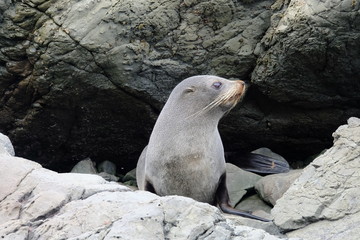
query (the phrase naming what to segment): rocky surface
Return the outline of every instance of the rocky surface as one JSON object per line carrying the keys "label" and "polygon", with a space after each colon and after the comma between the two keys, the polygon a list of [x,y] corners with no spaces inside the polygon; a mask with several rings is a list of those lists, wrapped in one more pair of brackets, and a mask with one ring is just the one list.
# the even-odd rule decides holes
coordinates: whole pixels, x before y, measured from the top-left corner
{"label": "rocky surface", "polygon": [[287,191],[277,202],[272,212],[275,224],[285,231],[290,231],[287,236],[293,236],[302,237],[306,239],[358,239],[360,230],[360,134],[360,118],[350,118],[347,125],[340,126],[333,134],[334,140],[334,146],[317,158],[307,167],[304,170],[302,174]]}
{"label": "rocky surface", "polygon": [[250,172],[248,172],[243,170],[230,163],[227,163],[226,166],[226,183],[229,194],[230,200],[232,205],[235,206],[239,203],[241,199],[245,196],[250,189],[253,189],[256,183],[262,177],[258,175]]}
{"label": "rocky surface", "polygon": [[252,225],[273,231],[277,228],[271,223],[264,223],[239,217],[227,219],[217,208],[204,203],[200,203],[188,198],[176,196],[160,197],[148,192],[140,191],[132,191],[128,188],[115,183],[107,182],[99,176],[88,174],[64,173],[60,174],[43,168],[37,163],[21,158],[11,156],[0,143],[0,181],[7,184],[0,184],[0,238],[8,240],[63,239],[185,239],[238,239],[271,240],[282,239],[279,237],[268,233],[263,230],[250,227],[244,225]]}
{"label": "rocky surface", "polygon": [[[264,202],[259,196],[258,194],[254,194],[241,200],[241,201],[237,206],[236,204],[236,209],[247,211],[251,212],[255,210],[255,212],[259,211],[263,211],[270,214],[271,213],[271,211],[272,207]],[[273,218],[271,216],[271,214],[270,217],[268,216],[269,219]]]}
{"label": "rocky surface", "polygon": [[124,173],[134,168],[141,151],[146,144],[155,120],[171,89],[184,78],[196,74],[213,74],[229,78],[241,78],[253,82],[242,107],[235,110],[222,122],[220,127],[226,149],[230,151],[250,151],[261,146],[267,146],[292,161],[317,153],[331,145],[331,133],[350,116],[360,116],[359,91],[359,2],[348,0],[305,1],[301,0],[284,1],[280,0],[245,1],[229,0],[153,0],[149,1],[109,0],[104,1],[82,0],[32,0],[12,1],[0,1],[0,131],[6,133],[12,140],[19,156],[25,156],[53,169],[68,171],[80,160],[89,157],[98,163],[108,159],[116,164],[119,172]]}
{"label": "rocky surface", "polygon": [[[215,207],[183,197],[175,196],[160,197],[148,192],[140,191],[133,191],[126,187],[113,182],[108,182],[97,175],[72,173],[58,173],[43,168],[37,163],[21,158],[12,156],[8,147],[10,142],[0,143],[0,181],[7,184],[0,184],[0,238],[8,240],[17,239],[166,239],[281,239],[286,238],[280,233],[286,233],[287,237],[294,239],[312,239],[316,240],[327,239],[337,240],[350,239],[358,239],[360,210],[359,176],[360,160],[360,118],[350,118],[347,125],[340,126],[333,135],[334,145],[305,168],[300,176],[277,202],[271,212],[274,218],[274,223],[266,223],[236,216],[223,214]],[[249,201],[259,201],[252,196]]]}
{"label": "rocky surface", "polygon": [[72,168],[71,173],[77,173],[92,174],[96,174],[108,181],[112,181],[116,182],[120,179],[115,175],[116,173],[116,168],[115,164],[108,161],[105,161],[101,163],[96,168],[96,163],[94,162],[89,158],[88,158],[79,162]]}
{"label": "rocky surface", "polygon": [[284,193],[288,190],[292,183],[301,175],[302,171],[301,169],[297,170],[291,170],[290,172],[286,173],[281,173],[273,175],[269,175],[264,177],[258,181],[256,182],[255,186],[254,186],[256,190],[260,195],[262,199],[273,206],[275,205],[277,200],[282,197]]}
{"label": "rocky surface", "polygon": [[9,138],[5,135],[1,133],[0,134],[0,145],[4,147],[0,150],[0,154],[7,152],[8,153],[12,156],[15,156],[15,154],[13,146]]}
{"label": "rocky surface", "polygon": [[97,172],[97,170],[94,162],[89,158],[88,158],[81,161],[74,166],[71,171],[73,173],[81,173],[92,174],[96,174]]}

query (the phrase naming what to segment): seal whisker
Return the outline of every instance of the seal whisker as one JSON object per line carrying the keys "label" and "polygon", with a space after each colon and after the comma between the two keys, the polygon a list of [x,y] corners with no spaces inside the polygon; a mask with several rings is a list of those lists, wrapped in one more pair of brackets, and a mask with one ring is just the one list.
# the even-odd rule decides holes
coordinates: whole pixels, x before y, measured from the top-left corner
{"label": "seal whisker", "polygon": [[[236,88],[232,88],[227,92],[221,95],[220,95],[206,106],[193,114],[187,117],[186,119],[195,118],[205,112],[210,111],[215,108],[231,99],[236,94],[238,90]],[[237,101],[234,101],[234,103],[232,107],[231,108],[237,104]]]}
{"label": "seal whisker", "polygon": [[210,110],[215,108],[220,105],[222,101],[221,98],[217,97],[219,98],[217,98],[206,106],[193,114],[187,117],[186,119],[194,118],[200,115],[205,112],[210,111]]}

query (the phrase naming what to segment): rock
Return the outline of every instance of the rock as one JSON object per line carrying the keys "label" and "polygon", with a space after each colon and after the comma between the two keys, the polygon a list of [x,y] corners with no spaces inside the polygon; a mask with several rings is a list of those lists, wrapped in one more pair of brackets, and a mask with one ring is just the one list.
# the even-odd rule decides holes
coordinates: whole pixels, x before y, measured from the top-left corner
{"label": "rock", "polygon": [[[240,218],[236,216],[227,214],[226,217],[228,219],[235,223],[238,226],[249,226],[253,228],[265,230],[267,232],[276,236],[286,239],[286,236],[282,234],[277,226],[272,222],[267,222],[255,221],[250,219],[244,218]],[[265,214],[264,211],[262,215],[260,211],[256,211],[255,213],[260,216],[267,218],[272,217],[268,214]]]}
{"label": "rock", "polygon": [[[0,184],[0,238],[5,240],[20,239],[79,239],[162,239],[235,239],[244,238],[258,240],[274,240],[281,239],[262,230],[240,225],[230,219],[226,219],[217,208],[205,203],[197,202],[189,198],[174,196],[160,197],[149,192],[141,191],[134,191],[115,183],[109,183],[97,175],[70,173],[60,174],[43,168],[38,164],[22,158],[14,157],[1,153],[0,158],[0,182],[8,184]],[[259,222],[250,219],[248,221]]]}
{"label": "rock", "polygon": [[109,161],[105,161],[98,164],[97,169],[99,173],[103,172],[107,173],[111,175],[116,175],[116,166],[113,162]]}
{"label": "rock", "polygon": [[[105,180],[98,176],[93,175],[75,174],[60,174],[43,168],[39,165],[21,158],[12,158],[0,158],[1,166],[6,166],[1,168],[1,177],[3,182],[9,183],[5,188],[4,194],[1,198],[0,209],[1,214],[0,224],[10,225],[15,226],[15,223],[22,224],[26,222],[36,222],[53,215],[69,202],[84,199],[98,192],[107,191],[126,191],[130,189],[116,184],[108,184]],[[20,170],[16,165],[22,166]],[[7,227],[1,229],[7,231]]]}
{"label": "rock", "polygon": [[110,181],[117,182],[119,179],[119,177],[113,175],[106,172],[101,172],[96,175],[98,175],[105,179],[105,180]]}
{"label": "rock", "polygon": [[132,170],[127,173],[126,174],[122,179],[123,184],[126,184],[124,185],[131,187],[129,188],[133,188],[137,190],[138,188],[136,178],[136,168]]}
{"label": "rock", "polygon": [[78,0],[39,1],[26,0],[22,1],[1,1],[0,6],[0,131],[8,135],[12,140],[18,156],[28,157],[51,169],[67,172],[80,160],[87,156],[98,163],[108,159],[123,168],[117,169],[122,175],[136,166],[136,161],[147,142],[157,115],[173,87],[184,78],[198,74],[213,74],[229,78],[241,78],[252,82],[242,107],[235,109],[221,123],[220,129],[226,148],[230,151],[250,151],[259,146],[267,146],[292,161],[303,159],[331,145],[331,133],[350,116],[360,116],[358,91],[359,65],[357,60],[359,55],[358,2],[352,5],[350,1],[328,0],[317,3],[299,0],[287,1],[264,0],[260,1],[204,0],[181,1],[177,0],[121,1],[114,0],[100,1]]}
{"label": "rock", "polygon": [[357,239],[360,229],[359,224],[353,224],[360,221],[360,174],[360,119],[356,118],[350,118],[347,125],[340,126],[333,134],[334,140],[334,145],[323,154],[315,159],[310,165],[306,167],[301,175],[278,201],[272,211],[275,224],[285,231],[289,232],[288,236],[302,237],[305,239],[310,238],[315,240],[328,238],[335,239]]}
{"label": "rock", "polygon": [[272,207],[270,206],[261,199],[258,194],[255,194],[242,200],[237,204],[235,208],[240,210],[252,212],[255,211],[255,212],[260,210],[270,214]]}
{"label": "rock", "polygon": [[238,203],[247,192],[248,189],[254,188],[255,183],[262,177],[259,175],[245,171],[239,168],[232,164],[228,163],[226,163],[226,171],[227,183],[226,181],[228,191],[229,193],[231,204],[234,206]]}
{"label": "rock", "polygon": [[75,165],[71,171],[73,173],[78,173],[93,174],[97,174],[97,171],[95,167],[96,164],[89,158],[86,158]]}
{"label": "rock", "polygon": [[0,134],[0,155],[2,152],[6,152],[12,156],[15,156],[15,152],[12,144],[9,138],[5,135],[1,133]]}
{"label": "rock", "polygon": [[[359,25],[354,26],[360,21],[355,17],[359,8],[359,3],[352,4],[351,1],[327,0],[318,3],[299,0],[292,0],[280,20],[273,22],[273,28],[268,33],[271,38],[263,39],[267,49],[262,55],[253,73],[253,83],[259,86],[259,90],[266,94],[270,99],[309,109],[321,107],[331,106],[336,108],[359,101],[357,78],[360,72],[353,63],[349,68],[348,64],[354,61],[360,51],[360,47],[355,43],[359,41],[360,34],[353,31],[353,27],[360,29]],[[334,92],[334,86],[337,86],[337,93]],[[349,25],[347,21],[351,19],[352,23]],[[339,86],[339,81],[343,83]]]}
{"label": "rock", "polygon": [[255,184],[255,188],[263,200],[269,203],[273,206],[275,205],[277,200],[283,196],[283,195],[288,189],[293,182],[301,175],[302,171],[303,170],[291,170],[290,172],[271,175],[266,176],[261,179]]}
{"label": "rock", "polygon": [[122,181],[124,182],[134,180],[136,181],[136,168],[132,170],[127,173],[126,174],[123,178]]}

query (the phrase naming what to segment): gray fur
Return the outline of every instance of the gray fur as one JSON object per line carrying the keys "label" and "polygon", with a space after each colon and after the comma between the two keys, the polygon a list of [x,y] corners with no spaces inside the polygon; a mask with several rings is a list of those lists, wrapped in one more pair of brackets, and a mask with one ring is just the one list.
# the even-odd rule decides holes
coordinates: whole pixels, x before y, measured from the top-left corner
{"label": "gray fur", "polygon": [[[214,76],[204,75],[189,78],[184,80],[175,87],[159,116],[150,137],[149,144],[143,151],[139,159],[137,169],[137,180],[139,189],[144,190],[147,182],[151,183],[156,193],[161,196],[168,195],[180,195],[190,197],[199,201],[214,204],[216,191],[218,186],[220,177],[225,173],[225,163],[223,145],[217,127],[220,118],[240,100],[239,89],[239,82],[232,81]],[[218,90],[212,87],[213,82],[221,81],[223,86]],[[234,94],[234,88],[238,94],[235,100],[231,98]],[[230,91],[232,96],[226,96]],[[244,85],[241,94],[245,91]]]}

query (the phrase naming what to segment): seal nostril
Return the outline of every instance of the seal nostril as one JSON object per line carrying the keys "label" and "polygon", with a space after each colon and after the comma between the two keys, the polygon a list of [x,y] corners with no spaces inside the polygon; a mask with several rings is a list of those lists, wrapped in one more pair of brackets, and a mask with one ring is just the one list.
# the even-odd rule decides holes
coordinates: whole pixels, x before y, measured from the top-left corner
{"label": "seal nostril", "polygon": [[246,85],[244,81],[240,80],[238,80],[238,84],[239,83],[243,86],[245,86]]}

